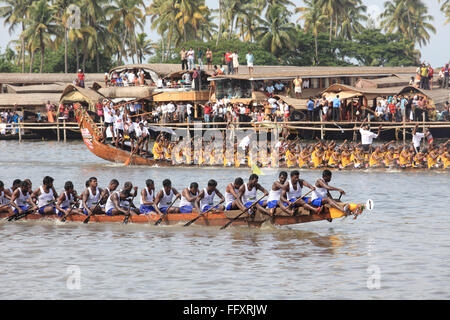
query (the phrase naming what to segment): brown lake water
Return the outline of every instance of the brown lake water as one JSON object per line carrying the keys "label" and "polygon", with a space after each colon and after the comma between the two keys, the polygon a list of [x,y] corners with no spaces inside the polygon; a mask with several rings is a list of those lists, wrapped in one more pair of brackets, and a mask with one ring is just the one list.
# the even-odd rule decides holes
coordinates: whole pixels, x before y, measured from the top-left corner
{"label": "brown lake water", "polygon": [[[343,188],[348,194],[342,199],[359,203],[371,199],[375,202],[374,211],[367,211],[356,220],[350,218],[280,227],[266,226],[259,230],[233,226],[226,229],[196,226],[168,226],[107,224],[43,221],[0,222],[0,299],[324,299],[450,299],[450,203],[449,198],[450,174],[434,172],[335,172],[331,184]],[[102,188],[114,177],[122,183],[128,180],[142,189],[146,178],[152,178],[159,190],[163,179],[169,178],[179,191],[193,181],[197,181],[202,188],[210,178],[217,179],[221,191],[239,175],[247,180],[250,169],[166,168],[128,167],[109,163],[92,155],[82,143],[30,142],[0,141],[0,178],[8,188],[14,179],[31,178],[34,190],[40,185],[45,174],[54,177],[56,190],[61,193],[65,181],[71,180],[80,194],[88,177],[96,176]],[[267,174],[259,178],[267,190],[278,176],[278,170],[263,170]],[[320,175],[320,171],[303,170],[300,176],[312,184]]]}

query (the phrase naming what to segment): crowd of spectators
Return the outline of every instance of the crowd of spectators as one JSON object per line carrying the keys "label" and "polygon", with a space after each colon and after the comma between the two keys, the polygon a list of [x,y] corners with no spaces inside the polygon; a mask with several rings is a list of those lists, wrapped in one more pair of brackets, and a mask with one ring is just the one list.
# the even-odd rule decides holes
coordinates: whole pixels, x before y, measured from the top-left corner
{"label": "crowd of spectators", "polygon": [[9,109],[5,109],[5,110],[0,111],[0,135],[6,135],[7,133],[14,134],[18,133],[18,129],[15,128],[15,124],[17,124],[23,120],[23,116],[18,113],[17,111]]}

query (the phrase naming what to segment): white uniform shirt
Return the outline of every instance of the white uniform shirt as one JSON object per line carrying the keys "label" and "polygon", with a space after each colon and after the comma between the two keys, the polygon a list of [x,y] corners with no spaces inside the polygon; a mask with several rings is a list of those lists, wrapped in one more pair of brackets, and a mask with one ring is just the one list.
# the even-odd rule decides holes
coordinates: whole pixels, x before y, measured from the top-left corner
{"label": "white uniform shirt", "polygon": [[373,139],[378,137],[378,135],[370,131],[360,128],[361,139],[362,145],[365,145],[372,144],[373,140]]}

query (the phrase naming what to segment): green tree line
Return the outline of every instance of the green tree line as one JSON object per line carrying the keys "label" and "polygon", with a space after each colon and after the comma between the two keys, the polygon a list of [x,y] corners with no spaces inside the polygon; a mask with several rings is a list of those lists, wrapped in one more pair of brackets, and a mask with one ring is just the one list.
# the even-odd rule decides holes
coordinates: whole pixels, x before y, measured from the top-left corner
{"label": "green tree line", "polygon": [[[100,72],[126,61],[134,63],[157,62],[161,63],[178,62],[178,53],[181,47],[210,47],[214,53],[214,64],[220,64],[223,52],[228,49],[238,51],[243,58],[248,50],[253,52],[256,64],[320,65],[346,65],[351,64],[374,65],[413,65],[420,60],[419,48],[427,44],[431,34],[436,32],[433,22],[434,18],[428,14],[428,8],[424,0],[394,0],[385,2],[379,26],[367,16],[367,9],[362,0],[305,0],[301,1],[279,0],[218,0],[219,9],[208,8],[205,0],[153,0],[149,3],[139,0],[0,0],[0,15],[9,32],[18,34],[17,39],[12,40],[5,51],[0,53],[0,69],[21,72],[73,72],[81,68],[86,72]],[[438,2],[449,23],[449,0],[433,0]],[[159,39],[149,39],[147,33],[158,33]],[[295,13],[300,13],[298,20],[293,18]]]}

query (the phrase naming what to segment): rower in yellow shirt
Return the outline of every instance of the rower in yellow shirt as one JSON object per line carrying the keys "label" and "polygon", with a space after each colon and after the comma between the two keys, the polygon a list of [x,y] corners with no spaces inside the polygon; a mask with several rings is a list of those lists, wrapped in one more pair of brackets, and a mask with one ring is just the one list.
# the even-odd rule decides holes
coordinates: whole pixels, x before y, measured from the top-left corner
{"label": "rower in yellow shirt", "polygon": [[395,151],[393,147],[390,147],[388,151],[385,153],[384,158],[384,165],[387,167],[393,167],[396,165],[396,161],[394,155],[394,151]]}
{"label": "rower in yellow shirt", "polygon": [[431,146],[427,157],[427,163],[428,169],[430,169],[436,167],[438,167],[437,166],[439,155],[438,150]]}
{"label": "rower in yellow shirt", "polygon": [[299,168],[307,168],[309,165],[311,155],[308,148],[306,147],[301,150],[301,151],[298,155],[297,159]]}
{"label": "rower in yellow shirt", "polygon": [[291,168],[295,166],[296,164],[296,159],[294,153],[293,147],[291,147],[287,149],[285,153],[286,165],[289,168]]}
{"label": "rower in yellow shirt", "polygon": [[341,155],[340,150],[339,152],[339,148],[338,150],[333,151],[332,155],[331,155],[329,160],[328,163],[328,167],[332,168],[336,168],[340,167]]}
{"label": "rower in yellow shirt", "polygon": [[156,140],[153,147],[152,151],[154,156],[154,159],[161,160],[162,160],[164,156],[164,152],[163,145],[162,147],[163,142],[162,138],[159,136]]}
{"label": "rower in yellow shirt", "polygon": [[425,165],[426,156],[425,155],[422,151],[420,151],[414,156],[413,161],[413,167],[416,168],[423,168]]}
{"label": "rower in yellow shirt", "polygon": [[344,168],[353,167],[354,163],[351,160],[351,154],[349,151],[347,146],[343,146],[343,150],[341,154],[341,162],[342,168]]}
{"label": "rower in yellow shirt", "polygon": [[411,154],[409,151],[409,147],[405,146],[399,155],[399,166],[403,168],[410,167],[412,166],[411,162],[412,156],[411,158]]}
{"label": "rower in yellow shirt", "polygon": [[324,150],[322,147],[318,147],[312,152],[311,157],[311,161],[315,169],[322,166],[324,151]]}
{"label": "rower in yellow shirt", "polygon": [[445,169],[450,168],[450,152],[448,151],[444,151],[446,152],[441,155],[441,160],[443,169]]}
{"label": "rower in yellow shirt", "polygon": [[364,167],[364,161],[365,155],[362,148],[363,147],[357,146],[352,153],[350,160],[353,162],[355,168],[360,168]]}
{"label": "rower in yellow shirt", "polygon": [[370,157],[369,162],[369,167],[374,168],[378,167],[382,167],[382,163],[381,162],[383,158],[382,151],[381,153],[381,148],[378,146],[373,152]]}

